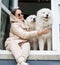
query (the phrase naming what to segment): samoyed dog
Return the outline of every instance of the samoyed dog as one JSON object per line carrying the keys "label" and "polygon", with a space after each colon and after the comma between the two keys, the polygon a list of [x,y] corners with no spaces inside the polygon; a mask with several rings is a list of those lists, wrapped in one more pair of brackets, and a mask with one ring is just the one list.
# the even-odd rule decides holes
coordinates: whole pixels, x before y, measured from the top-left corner
{"label": "samoyed dog", "polygon": [[46,8],[43,8],[37,11],[36,24],[36,30],[40,30],[46,28],[50,29],[48,30],[50,31],[46,34],[44,34],[39,37],[38,38],[39,42],[38,40],[39,45],[39,49],[42,50],[44,50],[45,43],[47,46],[47,50],[51,50],[52,48],[52,13],[50,9]]}
{"label": "samoyed dog", "polygon": [[[29,15],[26,19],[26,23],[29,27],[29,31],[34,31],[36,27],[36,15]],[[31,49],[33,50],[37,50],[38,45],[37,42],[37,38],[32,38],[31,40],[30,38]]]}
{"label": "samoyed dog", "polygon": [[36,20],[36,15],[29,15],[26,19],[27,22],[26,22],[30,29],[31,30],[35,30]]}

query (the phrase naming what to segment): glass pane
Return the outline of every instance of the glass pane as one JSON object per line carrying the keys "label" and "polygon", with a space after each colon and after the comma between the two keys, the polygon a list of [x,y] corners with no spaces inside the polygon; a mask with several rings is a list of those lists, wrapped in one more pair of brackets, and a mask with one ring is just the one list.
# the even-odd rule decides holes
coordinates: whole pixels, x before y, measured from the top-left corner
{"label": "glass pane", "polygon": [[2,2],[8,9],[9,5],[9,0],[2,0]]}
{"label": "glass pane", "polygon": [[[1,15],[1,43],[3,47],[3,42],[5,31],[6,25],[7,17],[6,13],[2,10]],[[1,46],[1,48],[2,48],[2,47]]]}
{"label": "glass pane", "polygon": [[1,0],[0,1],[0,49],[1,47]]}
{"label": "glass pane", "polygon": [[[7,19],[8,15],[7,16],[6,12],[1,9],[1,25],[0,38],[0,49],[3,49],[4,44],[2,43],[4,42],[5,30],[7,21],[8,17]],[[8,9],[9,5],[9,0],[2,0],[2,2]]]}

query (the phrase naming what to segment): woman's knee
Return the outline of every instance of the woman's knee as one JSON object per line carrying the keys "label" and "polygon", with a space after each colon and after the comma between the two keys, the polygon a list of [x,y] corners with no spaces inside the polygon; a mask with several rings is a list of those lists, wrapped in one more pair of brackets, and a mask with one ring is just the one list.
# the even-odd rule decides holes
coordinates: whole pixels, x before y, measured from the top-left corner
{"label": "woman's knee", "polygon": [[27,42],[23,44],[22,47],[23,48],[30,48],[30,44],[31,43]]}

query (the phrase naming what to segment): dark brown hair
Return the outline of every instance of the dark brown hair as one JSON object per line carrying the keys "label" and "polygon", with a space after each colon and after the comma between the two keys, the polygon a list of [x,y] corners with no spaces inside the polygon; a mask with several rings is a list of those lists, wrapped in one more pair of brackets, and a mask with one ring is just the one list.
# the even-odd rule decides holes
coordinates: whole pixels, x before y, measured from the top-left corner
{"label": "dark brown hair", "polygon": [[15,16],[16,9],[17,10],[21,10],[23,13],[23,10],[19,8],[16,8],[12,10],[11,9],[11,13]]}

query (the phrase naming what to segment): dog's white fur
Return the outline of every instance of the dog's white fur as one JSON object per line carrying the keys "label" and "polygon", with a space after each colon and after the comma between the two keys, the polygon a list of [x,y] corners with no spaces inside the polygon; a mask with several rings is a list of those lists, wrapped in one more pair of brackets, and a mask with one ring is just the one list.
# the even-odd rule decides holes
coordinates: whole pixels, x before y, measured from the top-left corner
{"label": "dog's white fur", "polygon": [[46,8],[43,8],[37,11],[36,24],[36,30],[40,30],[46,28],[50,29],[49,30],[49,33],[41,35],[42,36],[38,37],[39,43],[39,48],[40,50],[44,50],[44,46],[46,42],[47,44],[47,49],[50,50],[51,50],[52,46],[52,13],[50,9]]}
{"label": "dog's white fur", "polygon": [[[29,27],[29,31],[34,31],[36,26],[36,15],[29,15],[26,19],[26,23]],[[31,49],[36,50],[37,50],[37,44],[38,46],[37,42],[37,38],[32,38],[31,40],[30,38]]]}
{"label": "dog's white fur", "polygon": [[35,30],[36,19],[35,21],[36,17],[36,15],[29,15],[26,19],[27,22],[26,22],[30,29],[31,30]]}

